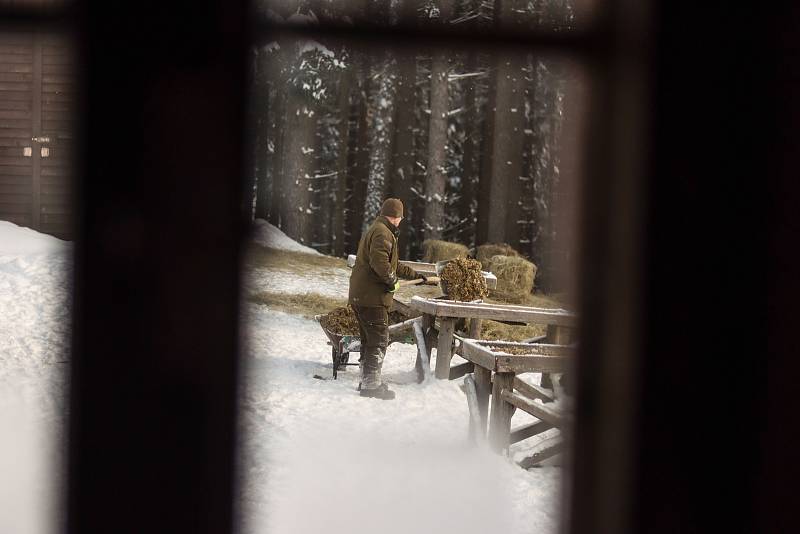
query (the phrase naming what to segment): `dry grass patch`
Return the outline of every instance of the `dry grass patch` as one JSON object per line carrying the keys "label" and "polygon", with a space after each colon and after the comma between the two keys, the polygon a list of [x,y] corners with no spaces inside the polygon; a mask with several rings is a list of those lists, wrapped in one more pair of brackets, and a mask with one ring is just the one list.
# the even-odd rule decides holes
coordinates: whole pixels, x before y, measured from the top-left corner
{"label": "dry grass patch", "polygon": [[338,268],[347,269],[347,262],[343,259],[325,255],[317,255],[285,250],[269,248],[254,244],[246,251],[244,263],[247,268],[258,268],[299,272],[303,272],[316,267],[320,270]]}
{"label": "dry grass patch", "polygon": [[346,299],[338,299],[314,293],[300,294],[292,294],[266,291],[253,294],[247,297],[248,301],[253,303],[267,306],[271,309],[301,316],[307,318],[312,318],[316,315],[326,314],[332,310],[340,307],[344,307],[348,304]]}

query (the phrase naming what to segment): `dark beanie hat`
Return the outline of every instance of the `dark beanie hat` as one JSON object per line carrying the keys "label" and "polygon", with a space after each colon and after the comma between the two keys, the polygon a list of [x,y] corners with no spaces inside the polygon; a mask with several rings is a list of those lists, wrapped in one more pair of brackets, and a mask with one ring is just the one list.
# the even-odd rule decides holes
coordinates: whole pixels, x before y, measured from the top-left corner
{"label": "dark beanie hat", "polygon": [[403,206],[402,202],[398,199],[394,198],[389,198],[384,201],[381,210],[380,215],[390,217],[403,217]]}

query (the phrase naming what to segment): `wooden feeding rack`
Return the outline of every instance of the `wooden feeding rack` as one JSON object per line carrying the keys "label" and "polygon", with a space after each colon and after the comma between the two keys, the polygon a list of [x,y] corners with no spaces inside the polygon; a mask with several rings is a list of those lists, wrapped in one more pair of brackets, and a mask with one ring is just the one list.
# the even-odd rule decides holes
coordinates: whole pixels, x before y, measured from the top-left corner
{"label": "wooden feeding rack", "polygon": [[[527,383],[518,378],[518,374],[531,372],[550,373],[562,373],[570,368],[576,351],[576,347],[544,343],[527,343],[492,341],[457,338],[460,344],[459,353],[473,368],[473,375],[467,377],[465,383],[470,411],[470,432],[477,439],[485,439],[487,418],[489,425],[489,438],[492,448],[499,452],[506,450],[510,445],[554,428],[561,430],[562,439],[520,462],[523,466],[530,467],[562,451],[564,446],[563,436],[568,435],[571,424],[571,416],[551,406],[542,403],[554,401],[554,394],[547,389]],[[511,420],[515,409],[521,409],[540,420],[511,431]],[[491,413],[489,418],[489,409],[491,397]]]}
{"label": "wooden feeding rack", "polygon": [[[470,319],[469,338],[479,338],[481,322],[487,320],[504,321],[521,324],[543,324],[548,326],[547,341],[552,344],[563,344],[570,329],[576,327],[577,319],[574,313],[561,309],[538,308],[514,305],[479,302],[462,302],[449,300],[424,298],[413,295],[407,306],[423,316],[425,325],[432,329],[437,319],[439,320],[439,328],[436,334],[437,359],[435,373],[436,378],[442,379],[457,378],[465,373],[450,368],[453,352],[455,322],[461,318]],[[430,350],[428,356],[430,360]]]}

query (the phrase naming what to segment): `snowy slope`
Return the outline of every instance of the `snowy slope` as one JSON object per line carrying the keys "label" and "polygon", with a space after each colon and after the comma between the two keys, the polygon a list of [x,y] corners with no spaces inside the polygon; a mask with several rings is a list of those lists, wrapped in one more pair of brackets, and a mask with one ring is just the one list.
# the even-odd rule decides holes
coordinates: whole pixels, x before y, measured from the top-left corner
{"label": "snowy slope", "polygon": [[279,229],[263,219],[256,219],[253,224],[252,237],[253,241],[263,246],[276,249],[293,251],[319,255],[319,252],[311,248],[296,242],[289,237]]}

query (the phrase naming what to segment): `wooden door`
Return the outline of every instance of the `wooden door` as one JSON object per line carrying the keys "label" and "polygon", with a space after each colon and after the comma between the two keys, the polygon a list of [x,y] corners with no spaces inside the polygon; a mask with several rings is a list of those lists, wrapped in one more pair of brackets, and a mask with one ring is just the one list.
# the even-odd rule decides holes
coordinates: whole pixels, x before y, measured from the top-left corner
{"label": "wooden door", "polygon": [[63,238],[70,238],[72,233],[71,180],[75,91],[73,74],[74,62],[68,41],[61,36],[26,33],[1,33],[0,38],[0,220],[6,220]]}

